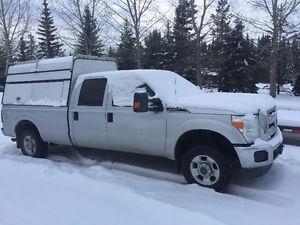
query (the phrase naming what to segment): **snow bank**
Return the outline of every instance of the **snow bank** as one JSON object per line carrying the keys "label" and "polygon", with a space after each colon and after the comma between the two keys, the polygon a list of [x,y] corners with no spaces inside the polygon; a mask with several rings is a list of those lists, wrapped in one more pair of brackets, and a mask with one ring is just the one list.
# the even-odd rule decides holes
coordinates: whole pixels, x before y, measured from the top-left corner
{"label": "snow bank", "polygon": [[278,124],[281,126],[287,126],[296,127],[300,127],[300,111],[290,110],[278,110]]}

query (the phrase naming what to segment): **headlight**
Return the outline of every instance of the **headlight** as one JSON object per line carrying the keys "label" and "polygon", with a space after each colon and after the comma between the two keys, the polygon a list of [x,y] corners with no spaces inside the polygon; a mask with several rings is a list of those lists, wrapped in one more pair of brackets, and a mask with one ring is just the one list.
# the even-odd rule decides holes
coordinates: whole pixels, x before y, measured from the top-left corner
{"label": "headlight", "polygon": [[268,129],[268,117],[265,115],[261,113],[259,115],[259,122],[260,126],[262,129],[265,135],[267,133]]}
{"label": "headlight", "polygon": [[238,129],[244,136],[248,143],[252,143],[257,139],[259,135],[258,130],[258,123],[257,116],[250,114],[249,115],[243,116],[232,116],[232,125]]}
{"label": "headlight", "polygon": [[232,125],[234,126],[242,132],[244,131],[245,125],[243,119],[244,116],[232,116]]}

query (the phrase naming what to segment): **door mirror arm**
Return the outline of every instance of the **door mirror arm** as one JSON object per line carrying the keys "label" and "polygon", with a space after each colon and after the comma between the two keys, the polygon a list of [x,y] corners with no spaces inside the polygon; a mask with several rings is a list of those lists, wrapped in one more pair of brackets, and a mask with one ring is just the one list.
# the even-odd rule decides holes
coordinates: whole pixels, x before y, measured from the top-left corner
{"label": "door mirror arm", "polygon": [[154,99],[149,99],[149,103],[152,104],[149,106],[151,106],[149,110],[149,111],[158,112],[162,112],[163,110],[163,105],[161,99],[157,98],[152,98]]}

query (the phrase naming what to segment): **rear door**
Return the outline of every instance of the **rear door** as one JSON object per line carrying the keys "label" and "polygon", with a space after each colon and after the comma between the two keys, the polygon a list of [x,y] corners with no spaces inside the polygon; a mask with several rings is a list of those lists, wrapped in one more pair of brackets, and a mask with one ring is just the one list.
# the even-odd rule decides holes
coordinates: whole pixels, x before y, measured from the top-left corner
{"label": "rear door", "polygon": [[69,112],[70,128],[72,140],[76,145],[82,147],[99,148],[104,149],[107,147],[106,124],[106,102],[107,100],[105,96],[107,96],[107,78],[91,78],[89,79],[85,79],[79,86],[74,89],[74,96],[72,98],[70,110]]}

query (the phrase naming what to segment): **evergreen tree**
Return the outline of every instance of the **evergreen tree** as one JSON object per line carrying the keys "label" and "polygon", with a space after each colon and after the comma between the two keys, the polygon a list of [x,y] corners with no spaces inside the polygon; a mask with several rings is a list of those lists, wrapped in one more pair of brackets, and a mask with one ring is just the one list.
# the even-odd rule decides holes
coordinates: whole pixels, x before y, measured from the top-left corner
{"label": "evergreen tree", "polygon": [[18,46],[17,59],[20,63],[21,62],[27,61],[27,52],[26,54],[27,48],[27,44],[25,40],[24,39],[24,35],[22,35],[19,41]]}
{"label": "evergreen tree", "polygon": [[255,59],[256,57],[256,80],[257,82],[268,83],[269,81],[270,74],[271,58],[271,45],[272,41],[270,36],[266,35],[261,36],[263,37],[258,38],[256,54]]}
{"label": "evergreen tree", "polygon": [[219,86],[220,91],[233,92],[256,92],[255,79],[253,71],[253,67],[254,63],[253,58],[253,54],[250,47],[249,42],[244,38],[243,33],[244,28],[243,24],[240,20],[236,20],[236,24],[234,28],[230,33],[227,45],[227,56],[224,64],[220,71],[221,78]]}
{"label": "evergreen tree", "polygon": [[191,54],[192,46],[191,42],[192,38],[192,12],[190,4],[188,0],[179,0],[179,3],[176,9],[175,15],[174,36],[174,55],[175,53],[174,61],[175,59],[174,68],[175,72],[184,76],[188,79],[192,81],[192,71],[193,73],[192,62],[193,60]]}
{"label": "evergreen tree", "polygon": [[291,51],[289,50],[291,50],[289,41],[284,38],[281,40],[280,41],[279,46],[279,50],[280,54],[278,60],[278,77],[277,82],[278,80],[277,87],[277,92],[279,95],[280,91],[280,86],[287,83],[291,83],[292,81],[292,75],[294,68]]}
{"label": "evergreen tree", "polygon": [[299,75],[296,80],[295,85],[293,89],[293,93],[297,96],[300,96],[300,75]]}
{"label": "evergreen tree", "polygon": [[38,36],[39,34],[39,47],[38,51],[39,55],[39,58],[52,58],[57,56],[61,56],[65,53],[61,50],[62,45],[59,41],[59,40],[56,33],[57,29],[54,24],[53,16],[51,16],[51,13],[49,7],[48,9],[48,4],[47,0],[43,0],[43,4],[44,8],[41,14],[41,18],[39,21]]}
{"label": "evergreen tree", "polygon": [[300,76],[300,38],[299,34],[297,35],[295,35],[292,41],[290,52],[291,54],[291,59],[294,67],[293,76],[294,80],[298,77]]}
{"label": "evergreen tree", "polygon": [[117,56],[117,52],[115,48],[114,50],[114,48],[110,46],[108,51],[108,55],[107,53],[108,57],[112,58],[116,58]]}
{"label": "evergreen tree", "polygon": [[162,69],[163,67],[163,57],[164,59],[163,50],[163,39],[161,34],[158,30],[154,30],[154,31],[150,33],[148,37],[145,38],[144,60],[144,68],[149,69]]}
{"label": "evergreen tree", "polygon": [[22,36],[19,41],[18,48],[17,57],[17,61],[21,62],[28,61],[36,59],[37,53],[37,47],[34,38],[35,37],[31,34],[29,34],[25,40],[25,35]]}
{"label": "evergreen tree", "polygon": [[135,53],[134,48],[135,50],[135,39],[133,35],[133,32],[128,21],[126,20],[125,19],[123,28],[121,34],[121,41],[119,45],[118,44],[117,55],[119,69],[123,70],[134,69],[136,68]]}
{"label": "evergreen tree", "polygon": [[174,64],[175,55],[174,52],[174,47],[175,43],[174,40],[174,36],[172,32],[172,28],[169,21],[168,23],[167,21],[166,27],[166,31],[163,38],[162,43],[162,49],[163,57],[162,62],[163,60],[162,67],[165,70],[173,70]]}
{"label": "evergreen tree", "polygon": [[1,45],[0,46],[0,86],[4,86],[5,80],[5,73],[7,61],[5,47]]}
{"label": "evergreen tree", "polygon": [[[230,32],[231,32],[230,24],[231,16],[229,12],[230,8],[229,4],[228,4],[227,0],[218,0],[218,3],[215,15],[212,15],[213,23],[212,34],[213,40],[211,48],[211,65],[216,71],[218,75],[218,86],[220,91],[224,91],[229,90],[226,86],[232,86],[232,84],[227,85],[227,72],[224,68],[226,65],[230,49],[228,45]],[[228,82],[232,82],[232,80],[228,81]]]}
{"label": "evergreen tree", "polygon": [[27,43],[27,56],[28,60],[35,60],[37,57],[37,49],[38,51],[36,43],[34,36],[30,33],[29,32]]}
{"label": "evergreen tree", "polygon": [[94,19],[90,10],[89,6],[85,6],[84,14],[83,19],[83,29],[80,33],[78,40],[78,44],[76,46],[76,53],[80,54],[89,55],[100,56],[98,57],[103,56],[104,46],[99,36],[99,28],[98,30],[96,19]]}

